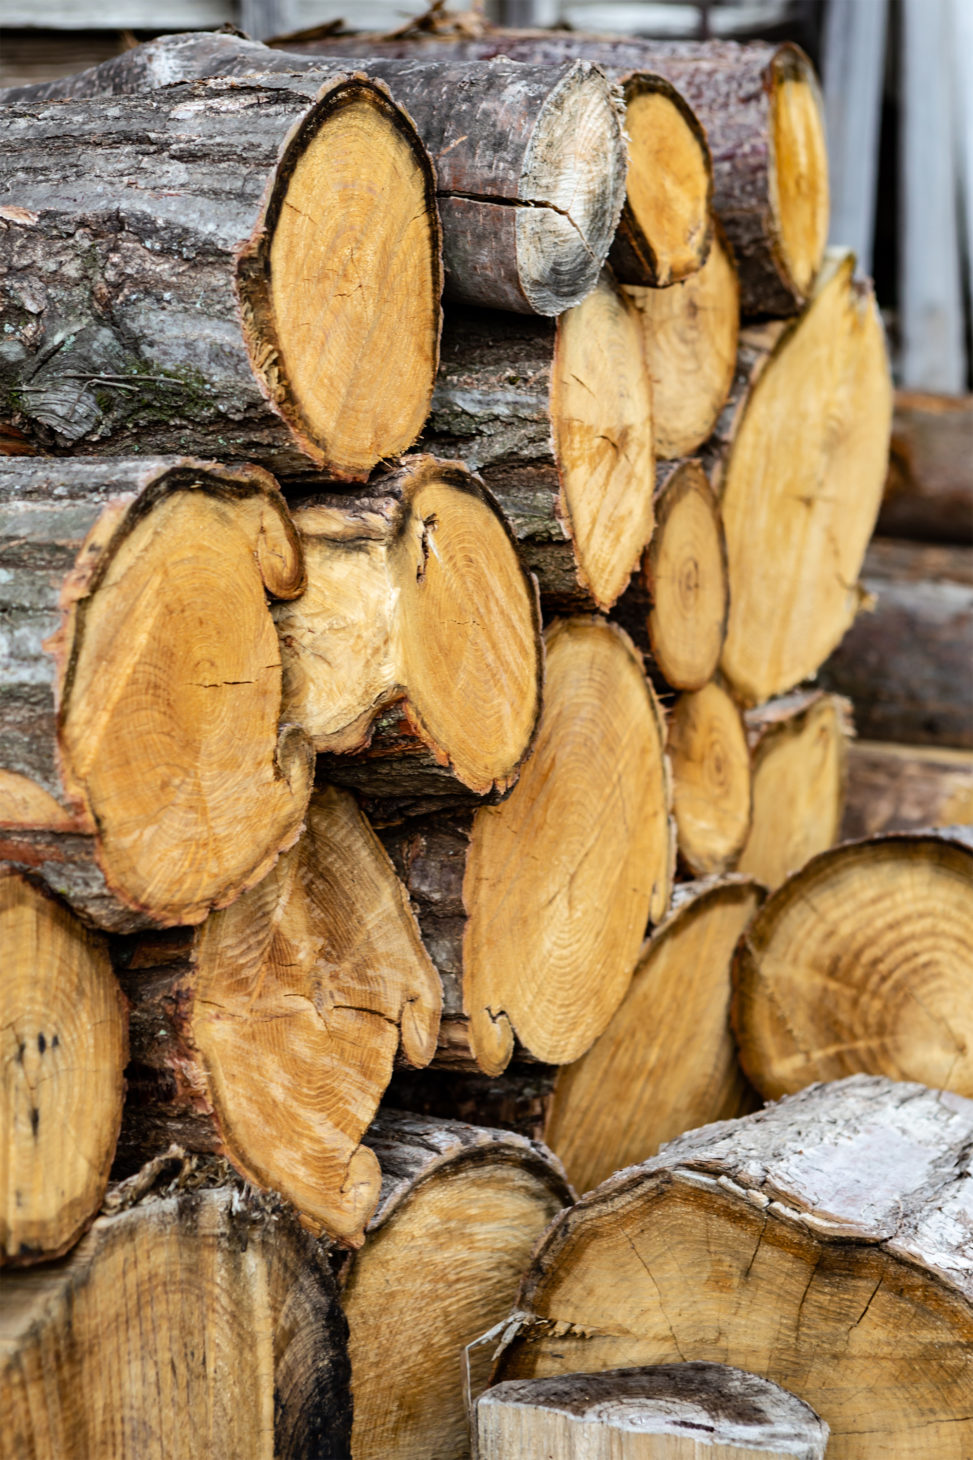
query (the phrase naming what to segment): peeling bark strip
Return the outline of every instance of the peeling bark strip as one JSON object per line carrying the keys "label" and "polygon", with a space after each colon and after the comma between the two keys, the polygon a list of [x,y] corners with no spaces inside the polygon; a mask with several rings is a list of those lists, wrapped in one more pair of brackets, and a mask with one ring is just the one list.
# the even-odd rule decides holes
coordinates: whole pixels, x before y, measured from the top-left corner
{"label": "peeling bark strip", "polygon": [[0,108],[0,294],[7,330],[0,353],[0,416],[48,450],[61,453],[178,451],[244,457],[289,473],[320,467],[339,477],[363,481],[377,461],[411,446],[427,412],[437,358],[441,272],[432,170],[414,128],[379,83],[348,77],[334,67],[309,76],[202,80],[130,96],[8,104]]}
{"label": "peeling bark strip", "polygon": [[399,1044],[408,1064],[424,1066],[435,1052],[441,1002],[441,982],[423,947],[408,900],[389,860],[348,794],[331,789],[316,793],[308,809],[306,834],[261,883],[197,930],[138,939],[119,959],[124,988],[132,1006],[132,1062],[120,1155],[128,1170],[174,1141],[189,1149],[223,1153],[248,1181],[279,1192],[295,1205],[305,1226],[352,1246],[359,1246],[380,1194],[378,1161],[360,1143],[389,1081]]}
{"label": "peeling bark strip", "polygon": [[38,871],[86,920],[116,931],[197,921],[261,879],[299,832],[313,774],[311,746],[295,725],[281,727],[281,656],[266,596],[294,597],[305,585],[301,544],[273,479],[254,466],[231,469],[180,458],[92,461],[9,458],[0,467],[0,611],[0,856]]}
{"label": "peeling bark strip", "polygon": [[533,1380],[513,1380],[496,1386],[478,1399],[475,1416],[478,1460],[521,1460],[526,1454],[556,1456],[558,1460],[614,1460],[623,1453],[626,1460],[700,1460],[708,1450],[724,1458],[737,1453],[745,1460],[824,1460],[829,1429],[804,1402],[775,1385],[746,1372],[719,1364],[691,1363],[622,1369]]}
{"label": "peeling bark strip", "polygon": [[[620,107],[600,70],[589,63],[567,61],[555,68],[457,61],[379,60],[363,49],[362,58],[342,61],[345,70],[387,83],[396,101],[414,122],[435,166],[447,288],[451,296],[466,303],[553,316],[580,302],[594,286],[617,228],[625,194],[626,159]],[[337,63],[320,56],[278,51],[228,35],[191,34],[159,38],[78,76],[0,95],[0,100],[37,100],[44,96],[109,96],[210,77],[277,73],[333,75]]]}
{"label": "peeling bark strip", "polygon": [[84,928],[38,879],[0,865],[0,944],[3,966],[0,995],[0,1262],[30,1263],[59,1256],[74,1244],[95,1216],[104,1196],[121,1120],[127,1045],[127,1010],[113,976],[106,940]]}
{"label": "peeling bark strip", "polygon": [[969,1241],[973,1103],[951,1094],[860,1076],[831,1085],[817,1086],[752,1115],[686,1134],[645,1164],[618,1173],[559,1217],[545,1237],[521,1288],[522,1322],[499,1363],[498,1379],[529,1378],[638,1365],[700,1360],[738,1365],[785,1386],[809,1404],[832,1429],[828,1455],[836,1460],[966,1460],[973,1446],[973,1256]]}
{"label": "peeling bark strip", "polygon": [[713,164],[713,208],[726,232],[739,266],[744,313],[754,315],[789,315],[799,308],[809,293],[826,245],[829,216],[827,165],[821,97],[811,63],[797,46],[758,43],[744,46],[731,42],[677,43],[535,31],[494,30],[473,41],[428,36],[397,39],[359,36],[314,41],[314,51],[336,58],[356,53],[489,59],[504,55],[533,65],[553,65],[581,57],[605,67],[610,74],[656,73],[671,83],[694,111],[706,134]]}
{"label": "peeling bark strip", "polygon": [[529,568],[536,573],[546,607],[566,611],[595,606],[607,610],[621,594],[652,532],[654,475],[651,386],[644,359],[638,316],[606,269],[588,299],[553,322],[515,318],[492,312],[456,311],[447,316],[439,374],[423,442],[439,455],[460,457],[480,474],[506,514]]}
{"label": "peeling bark strip", "polygon": [[[93,1460],[94,1456],[124,1455],[146,1460],[232,1455],[235,1460],[300,1460],[312,1456],[342,1457],[350,1454],[351,1404],[346,1326],[325,1257],[283,1204],[235,1187],[200,1188],[194,1175],[162,1195],[151,1195],[99,1219],[67,1260],[4,1279],[3,1321],[0,1325],[0,1428],[8,1454],[37,1460]],[[108,1194],[119,1202],[132,1203],[124,1184]]]}
{"label": "peeling bark strip", "polygon": [[747,931],[734,958],[734,1020],[744,1069],[765,1098],[790,1093],[815,1080],[837,1079],[858,1072],[912,1080],[971,1097],[973,1088],[973,847],[953,840],[949,829],[884,837],[834,848],[816,857],[779,887]]}
{"label": "peeling bark strip", "polygon": [[[463,1382],[464,1349],[512,1310],[518,1282],[541,1232],[574,1195],[557,1160],[544,1146],[511,1133],[444,1120],[435,1122],[385,1109],[365,1137],[382,1168],[382,1196],[365,1244],[349,1265],[342,1299],[349,1326],[354,1408],[352,1452],[356,1460],[460,1460],[469,1454],[469,1433]],[[486,1386],[490,1350],[483,1350],[470,1376],[474,1393]]]}
{"label": "peeling bark strip", "polygon": [[370,483],[369,496],[321,495],[292,504],[307,567],[308,585],[302,597],[274,608],[282,648],[285,716],[302,725],[326,760],[320,768],[326,778],[354,787],[385,820],[417,806],[474,802],[506,792],[515,781],[534,734],[541,707],[543,657],[536,589],[521,564],[511,532],[491,494],[462,464],[423,456],[406,458],[399,470]]}

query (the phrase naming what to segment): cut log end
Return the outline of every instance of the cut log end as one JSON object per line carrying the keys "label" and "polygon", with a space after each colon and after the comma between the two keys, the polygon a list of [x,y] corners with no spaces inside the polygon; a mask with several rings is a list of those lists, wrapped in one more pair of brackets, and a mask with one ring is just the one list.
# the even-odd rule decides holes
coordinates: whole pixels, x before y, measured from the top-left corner
{"label": "cut log end", "polygon": [[103,937],[86,930],[39,882],[10,869],[0,869],[0,947],[4,972],[0,997],[0,1060],[3,1074],[0,1107],[0,1262],[26,1263],[58,1256],[72,1246],[98,1210],[106,1187],[121,1120],[127,1045],[127,1018]]}
{"label": "cut log end", "polygon": [[551,417],[561,485],[560,511],[574,542],[580,580],[598,607],[608,610],[623,591],[653,528],[654,449],[651,384],[643,353],[638,316],[606,270],[597,287],[582,304],[564,314],[559,321],[551,388]]}
{"label": "cut log end", "polygon": [[626,207],[608,260],[622,283],[665,287],[694,275],[704,263],[710,246],[712,173],[704,134],[693,113],[677,92],[660,77],[636,73],[625,84],[626,113],[625,124],[629,140],[629,162]]}
{"label": "cut log end", "polygon": [[808,296],[825,252],[829,223],[828,165],[821,97],[811,64],[796,47],[785,46],[776,51],[771,72],[771,144],[770,201],[776,216],[777,240],[784,271],[800,297]]}
{"label": "cut log end", "polygon": [[680,857],[696,876],[722,872],[733,866],[745,843],[751,825],[752,797],[750,756],[742,714],[728,692],[714,681],[699,691],[683,694],[670,715],[667,747],[672,766],[674,811]]}
{"label": "cut log end", "polygon": [[813,1082],[865,1071],[973,1096],[973,1002],[973,855],[968,848],[937,836],[916,834],[853,844],[823,853],[779,889],[750,927],[736,955],[734,1016],[744,1068],[768,1099],[794,1092]]}
{"label": "cut log end", "polygon": [[681,690],[701,690],[716,671],[725,635],[729,601],[726,546],[719,507],[701,465],[690,460],[669,473],[656,497],[657,523],[643,562],[643,578],[652,603],[646,626],[654,661],[669,686]]}
{"label": "cut log end", "polygon": [[286,149],[262,227],[242,265],[241,290],[250,322],[250,353],[269,394],[304,443],[310,457],[336,476],[363,481],[377,461],[405,451],[415,440],[428,412],[438,359],[442,270],[432,174],[414,132],[380,85],[356,78],[333,83]]}
{"label": "cut log end", "polygon": [[697,273],[667,289],[629,287],[625,291],[639,310],[646,359],[652,383],[656,454],[664,460],[690,456],[709,438],[732,385],[735,371],[739,328],[739,286],[736,270],[720,227],[716,225],[708,257]]}
{"label": "cut log end", "polygon": [[668,815],[669,792],[659,709],[631,643],[619,629],[597,620],[561,620],[548,632],[545,701],[535,747],[508,801],[477,813],[462,891],[468,919],[464,941],[464,1003],[474,1055],[484,1072],[498,1075],[513,1053],[513,1031],[535,1057],[554,1064],[578,1058],[605,1026],[628,985],[648,919],[659,920],[667,906],[672,876]]}

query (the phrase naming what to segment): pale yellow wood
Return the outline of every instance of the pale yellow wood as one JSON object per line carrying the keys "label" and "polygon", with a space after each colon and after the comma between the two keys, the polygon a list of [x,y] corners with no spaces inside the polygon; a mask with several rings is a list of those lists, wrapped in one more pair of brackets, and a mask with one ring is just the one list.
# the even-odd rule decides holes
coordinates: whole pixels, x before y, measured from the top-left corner
{"label": "pale yellow wood", "polygon": [[643,561],[643,576],[652,604],[646,625],[655,664],[669,685],[680,690],[701,690],[712,677],[718,664],[726,629],[729,600],[725,539],[718,505],[700,463],[690,460],[677,467],[656,497],[657,524]]}
{"label": "pale yellow wood", "polygon": [[680,695],[669,717],[667,748],[672,767],[674,812],[680,856],[696,876],[725,871],[734,865],[746,840],[751,822],[751,777],[750,756],[742,714],[730,695],[715,680],[699,691]]}
{"label": "pale yellow wood", "polygon": [[92,831],[93,827],[83,819],[79,820],[63,807],[49,792],[25,775],[0,769],[0,826],[25,826],[55,830],[67,830],[74,829]]}
{"label": "pale yellow wood", "polygon": [[653,248],[657,287],[667,286],[698,271],[701,244],[709,227],[710,178],[698,135],[665,91],[636,91],[626,100],[625,129],[629,139],[629,168],[627,178],[627,202]]}
{"label": "pale yellow wood", "polygon": [[821,97],[809,67],[803,76],[778,75],[771,94],[771,152],[770,187],[771,205],[775,212],[779,247],[787,271],[802,295],[810,290],[824,253],[828,233],[830,213],[827,152]]}

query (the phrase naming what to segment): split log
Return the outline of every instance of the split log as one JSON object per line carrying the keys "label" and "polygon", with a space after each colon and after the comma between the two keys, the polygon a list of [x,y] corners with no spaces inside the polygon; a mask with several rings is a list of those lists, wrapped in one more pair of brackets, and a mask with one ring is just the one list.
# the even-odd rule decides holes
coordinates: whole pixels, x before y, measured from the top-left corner
{"label": "split log", "polygon": [[664,1142],[700,1125],[741,1115],[754,1108],[754,1099],[740,1068],[729,1018],[731,991],[730,966],[737,940],[763,900],[763,890],[752,880],[732,875],[677,887],[672,912],[646,941],[628,991],[607,1028],[584,1056],[558,1073],[544,1138],[561,1159],[578,1191],[590,1190],[615,1171],[653,1156]]}
{"label": "split log", "polygon": [[973,849],[944,832],[903,834],[841,846],[818,856],[777,890],[744,934],[734,962],[734,1019],[743,1067],[767,1099],[800,1089],[816,1080],[832,1080],[859,1072],[913,1080],[970,1097],[973,1092]]}
{"label": "split log", "polygon": [[868,739],[973,749],[973,680],[969,671],[973,656],[973,547],[924,545],[877,538],[868,548],[861,585],[875,599],[870,611],[860,614],[821,672],[821,680],[829,687],[852,698],[859,732]]}
{"label": "split log", "polygon": [[[589,63],[567,61],[557,68],[442,60],[380,60],[363,49],[361,58],[341,62],[345,70],[384,83],[411,119],[435,165],[447,291],[466,303],[553,316],[580,302],[594,286],[618,225],[625,195],[626,160],[620,110],[601,71]],[[201,32],[158,38],[81,75],[4,95],[0,100],[25,100],[43,96],[111,96],[212,76],[333,73],[337,63],[324,57],[279,51],[233,36]],[[643,101],[647,124],[658,127],[660,106]],[[692,117],[679,98],[669,106]],[[695,149],[709,162],[701,135]],[[704,195],[708,172],[698,161]],[[672,121],[668,132],[680,136]]]}
{"label": "split log", "polygon": [[292,1201],[308,1229],[358,1246],[379,1197],[380,1174],[374,1154],[359,1145],[389,1081],[399,1042],[409,1064],[425,1065],[435,1052],[441,1001],[440,981],[423,948],[413,914],[389,860],[347,793],[330,789],[315,794],[308,809],[306,834],[257,887],[196,930],[140,939],[119,959],[124,988],[132,1005],[130,1087],[119,1153],[127,1171],[174,1140],[189,1149],[222,1153],[245,1178]]}
{"label": "split log", "polygon": [[[191,1172],[163,1193],[138,1200],[139,1178],[111,1190],[106,1210],[66,1262],[4,1277],[4,1299],[0,1313],[0,1425],[6,1453],[28,1460],[94,1460],[109,1456],[156,1460],[199,1460],[218,1455],[243,1460],[348,1455],[351,1421],[347,1329],[323,1252],[282,1203],[231,1186],[198,1188],[200,1174]],[[179,1168],[175,1159],[156,1163],[164,1168]]]}
{"label": "split log", "polygon": [[711,479],[720,496],[727,541],[731,603],[721,668],[734,691],[751,706],[788,691],[819,669],[851,623],[859,605],[858,576],[878,510],[886,467],[891,410],[891,391],[882,325],[869,284],[854,280],[852,255],[830,255],[807,310],[789,327],[776,325],[742,335],[738,379],[711,443]]}
{"label": "split log", "polygon": [[327,38],[313,42],[314,52],[335,58],[349,54],[448,56],[485,59],[503,55],[532,64],[563,64],[567,59],[584,58],[605,67],[610,74],[644,72],[660,75],[675,87],[695,113],[706,134],[713,163],[713,208],[726,232],[740,266],[743,308],[748,315],[791,315],[810,293],[824,251],[829,225],[828,177],[822,101],[813,68],[805,53],[792,44],[679,43],[566,33],[490,30],[481,39],[460,41],[435,36],[398,38],[365,37]]}
{"label": "split log", "polygon": [[40,882],[10,868],[0,867],[0,947],[3,951],[3,977],[0,985],[0,1262],[24,1263],[59,1256],[72,1246],[93,1219],[105,1193],[121,1120],[127,1045],[127,1012],[113,976],[106,940],[84,928]]}
{"label": "split log", "polygon": [[313,776],[313,753],[303,733],[293,725],[281,727],[280,653],[266,594],[290,599],[305,587],[300,543],[273,479],[255,467],[229,469],[179,458],[68,462],[25,457],[6,459],[0,468],[3,637],[0,641],[0,856],[36,869],[87,920],[115,931],[197,922],[260,880],[299,832]]}
{"label": "split log", "polygon": [[737,863],[737,871],[751,875],[771,890],[777,887],[792,873],[840,839],[850,739],[853,733],[850,702],[819,691],[799,691],[749,712],[745,717],[751,753],[753,812],[749,835]]}
{"label": "split log", "polygon": [[731,252],[717,223],[708,259],[699,271],[684,281],[667,289],[627,287],[625,292],[639,310],[648,369],[652,384],[656,454],[665,460],[691,456],[709,439],[727,399],[735,376],[739,330],[739,283]]}
{"label": "split log", "polygon": [[[515,780],[536,728],[541,702],[542,650],[536,590],[522,567],[512,535],[494,499],[462,464],[421,457],[408,459],[397,472],[371,483],[369,496],[321,495],[292,504],[307,567],[308,589],[299,599],[276,606],[275,615],[282,646],[285,715],[306,729],[319,752],[330,752],[323,773],[386,803],[421,804],[422,796],[457,800],[457,783],[480,796],[507,790]],[[350,765],[345,752],[367,750]]]}
{"label": "split log", "polygon": [[899,391],[896,395],[888,476],[877,529],[884,535],[926,541],[972,543],[973,531],[973,396],[953,397]]}
{"label": "split log", "polygon": [[508,1379],[690,1360],[742,1365],[800,1395],[830,1427],[833,1460],[964,1460],[973,1444],[969,1398],[973,1381],[973,1270],[968,1239],[973,1104],[959,1097],[876,1078],[860,1077],[811,1090],[744,1118],[686,1134],[644,1165],[619,1173],[557,1218],[538,1250],[521,1290],[522,1325],[500,1362],[497,1378]]}
{"label": "split log", "polygon": [[847,840],[890,832],[973,824],[973,750],[958,750],[857,741],[848,746],[847,784],[841,838]]}
{"label": "split log", "polygon": [[[382,1201],[369,1226],[367,1244],[352,1261],[342,1301],[349,1325],[354,1411],[351,1452],[355,1460],[462,1460],[470,1453],[462,1364],[465,1347],[511,1311],[520,1278],[541,1233],[573,1195],[558,1162],[545,1147],[512,1134],[449,1121],[431,1122],[384,1110],[366,1138],[383,1166]],[[472,1369],[473,1388],[485,1388],[489,1351],[482,1351]]]}
{"label": "split log", "polygon": [[530,1380],[510,1380],[491,1389],[476,1402],[477,1460],[519,1460],[526,1455],[549,1455],[564,1460],[658,1460],[705,1460],[706,1455],[745,1460],[824,1460],[829,1430],[807,1405],[778,1386],[737,1369],[718,1364],[686,1363]]}
{"label": "split log", "polygon": [[606,1025],[628,986],[648,920],[659,922],[668,905],[672,874],[668,775],[660,710],[632,645],[620,629],[601,620],[568,619],[548,629],[544,703],[536,743],[508,800],[452,817],[408,823],[383,834],[383,840],[415,904],[425,944],[444,981],[444,1018],[439,1059],[468,1066],[471,1057],[486,1074],[501,1074],[513,1056],[515,1036],[533,1057],[554,1065],[578,1058]]}
{"label": "split log", "polygon": [[336,476],[363,481],[378,461],[410,447],[428,411],[437,362],[441,283],[440,243],[431,166],[412,124],[379,83],[343,75],[336,66],[310,76],[213,79],[105,99],[10,103],[0,108],[0,280],[7,323],[0,378],[7,404],[2,416],[46,450],[69,454],[188,451],[254,460],[285,473],[321,468]]}
{"label": "split log", "polygon": [[722,873],[734,866],[750,833],[752,814],[752,782],[750,756],[744,722],[739,708],[720,683],[713,681],[700,691],[680,695],[668,717],[667,751],[672,767],[674,813],[680,859],[694,876]]}
{"label": "split log", "polygon": [[552,322],[481,312],[455,313],[446,320],[441,365],[423,442],[440,456],[459,457],[480,474],[506,514],[530,568],[537,574],[544,600],[557,608],[608,607],[620,596],[653,530],[652,388],[646,368],[637,313],[607,272],[584,302]]}

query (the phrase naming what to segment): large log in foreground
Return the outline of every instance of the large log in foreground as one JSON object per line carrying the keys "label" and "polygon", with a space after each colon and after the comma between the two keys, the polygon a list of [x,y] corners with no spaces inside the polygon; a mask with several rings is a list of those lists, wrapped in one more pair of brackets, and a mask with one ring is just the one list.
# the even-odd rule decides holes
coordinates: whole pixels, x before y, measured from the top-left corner
{"label": "large log in foreground", "polygon": [[826,245],[829,217],[828,177],[822,102],[811,62],[799,48],[791,44],[679,43],[539,31],[490,30],[479,40],[460,41],[432,36],[401,38],[364,37],[328,38],[312,42],[317,54],[455,55],[479,59],[503,55],[537,64],[558,64],[575,57],[591,60],[617,74],[644,72],[660,74],[685,98],[704,128],[713,160],[713,207],[728,236],[740,268],[744,313],[790,315],[810,293]]}
{"label": "large log in foreground", "polygon": [[223,1153],[248,1180],[281,1193],[294,1203],[306,1227],[358,1246],[379,1198],[380,1174],[376,1158],[359,1144],[390,1079],[397,1048],[414,1067],[428,1063],[435,1051],[441,1003],[440,981],[424,949],[405,894],[383,850],[346,792],[327,790],[315,794],[308,809],[306,834],[258,886],[195,931],[139,939],[119,960],[124,988],[132,1005],[130,1087],[120,1147],[123,1169],[129,1170],[174,1140],[192,1150]]}
{"label": "large log in foreground", "polygon": [[284,472],[324,467],[334,475],[363,481],[377,462],[411,446],[427,413],[436,366],[442,277],[432,169],[412,124],[379,83],[343,75],[336,66],[311,76],[215,79],[112,98],[10,104],[0,107],[0,157],[2,161],[0,276],[7,333],[0,374],[6,401],[2,417],[45,449],[66,453],[194,452],[252,459]]}
{"label": "large log in foreground", "polygon": [[855,280],[853,256],[832,253],[818,280],[812,301],[796,322],[743,332],[737,382],[711,444],[713,482],[720,495],[729,561],[730,610],[721,668],[736,693],[750,706],[786,692],[815,672],[847,631],[859,606],[858,577],[878,511],[885,476],[892,400],[883,328],[869,284]]}
{"label": "large log in foreground", "polygon": [[[65,1262],[5,1277],[0,1317],[0,1431],[4,1453],[19,1460],[201,1460],[218,1455],[243,1460],[348,1455],[351,1423],[347,1329],[325,1256],[282,1203],[233,1186],[213,1187],[191,1170],[164,1194],[139,1197],[140,1178],[111,1190],[108,1209]],[[181,1163],[175,1159],[157,1163],[164,1178]]]}
{"label": "large log in foreground", "polygon": [[499,1380],[691,1360],[743,1365],[799,1395],[830,1425],[833,1460],[965,1460],[973,1444],[969,1398],[973,1381],[973,1269],[968,1240],[973,1103],[951,1094],[861,1076],[810,1090],[752,1115],[687,1134],[642,1166],[617,1174],[558,1218],[540,1246],[521,1290],[522,1325],[499,1364]]}
{"label": "large log in foreground", "polygon": [[494,1387],[478,1399],[475,1415],[478,1460],[521,1460],[524,1455],[553,1455],[559,1460],[702,1460],[824,1460],[829,1428],[802,1401],[766,1380],[721,1364],[689,1363],[620,1369],[531,1380],[511,1380]]}
{"label": "large log in foreground", "polygon": [[113,975],[106,940],[84,928],[38,881],[0,866],[0,944],[3,966],[0,1002],[0,1264],[58,1257],[73,1244],[98,1211],[107,1184],[121,1120],[127,1045],[127,1011]]}
{"label": "large log in foreground", "polygon": [[822,853],[777,890],[745,933],[735,956],[733,1017],[743,1066],[758,1089],[768,1099],[798,1090],[816,1080],[830,1080],[860,1072],[912,1080],[971,1097],[973,1088],[973,844],[950,839],[950,832],[896,835],[847,845]]}
{"label": "large log in foreground", "polygon": [[[329,752],[326,774],[385,802],[454,797],[464,787],[480,796],[509,789],[527,752],[540,714],[542,651],[537,593],[521,564],[511,533],[493,498],[460,463],[407,457],[398,471],[371,482],[368,496],[322,495],[292,503],[307,568],[308,586],[302,597],[275,608],[282,649],[285,715],[306,729],[319,752]],[[368,750],[350,763],[346,752]]]}
{"label": "large log in foreground", "polygon": [[[511,1311],[519,1281],[541,1232],[573,1197],[560,1166],[545,1147],[510,1133],[384,1111],[366,1138],[383,1168],[382,1197],[363,1250],[354,1257],[344,1286],[343,1305],[349,1325],[354,1409],[351,1453],[355,1460],[462,1460],[471,1453],[462,1362],[465,1348]],[[473,1392],[485,1387],[491,1351],[483,1348],[470,1368]]]}
{"label": "large log in foreground", "polygon": [[607,610],[621,594],[653,529],[653,417],[651,391],[636,312],[606,270],[588,299],[553,322],[485,312],[456,312],[446,317],[440,369],[423,441],[440,456],[458,457],[479,472],[505,512],[530,568],[537,574],[543,598],[560,609],[596,606]]}
{"label": "large log in foreground", "polygon": [[[568,61],[555,68],[442,60],[382,61],[363,50],[360,58],[343,60],[345,70],[386,83],[395,99],[415,123],[426,150],[434,160],[447,289],[452,296],[468,303],[553,316],[580,302],[595,284],[616,230],[625,194],[625,149],[619,109],[601,72],[589,63]],[[113,96],[210,76],[249,76],[272,73],[327,74],[336,64],[318,56],[276,51],[235,36],[202,32],[158,38],[83,74],[60,81],[0,94],[0,101],[36,100],[40,96]],[[696,142],[704,196],[708,175],[705,143]],[[658,107],[642,101],[651,111],[650,123],[658,125]],[[689,111],[678,98],[671,106]],[[659,79],[653,91],[668,87]]]}
{"label": "large log in foreground", "polygon": [[576,1059],[601,1032],[625,993],[648,921],[659,921],[667,908],[672,875],[668,775],[660,711],[633,646],[621,630],[600,620],[560,620],[548,630],[544,703],[536,743],[508,800],[467,814],[421,820],[383,833],[383,840],[415,904],[426,945],[444,980],[444,1017],[440,1059],[469,1064],[470,1054],[485,1073],[499,1075],[513,1057],[515,1036],[537,1059],[554,1064]]}
{"label": "large log in foreground", "polygon": [[293,598],[305,585],[300,542],[273,479],[255,467],[229,469],[178,458],[83,461],[7,459],[0,470],[0,551],[4,573],[0,594],[7,631],[0,646],[0,856],[36,869],[85,919],[119,932],[154,923],[168,926],[198,921],[262,878],[281,851],[297,838],[311,785],[314,753],[299,728],[281,726],[281,655],[266,596]]}
{"label": "large log in foreground", "polygon": [[903,745],[873,741],[859,741],[849,745],[846,797],[840,834],[844,841],[890,832],[946,827],[961,824],[973,825],[973,750]]}
{"label": "large log in foreground", "polygon": [[615,1171],[654,1156],[662,1144],[698,1126],[738,1116],[753,1108],[753,1095],[743,1077],[730,1025],[731,961],[738,938],[763,900],[763,891],[752,880],[732,875],[678,886],[672,912],[647,939],[627,993],[605,1031],[579,1060],[562,1068],[556,1078],[544,1138],[563,1162],[578,1191],[590,1190]]}

